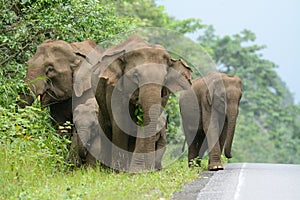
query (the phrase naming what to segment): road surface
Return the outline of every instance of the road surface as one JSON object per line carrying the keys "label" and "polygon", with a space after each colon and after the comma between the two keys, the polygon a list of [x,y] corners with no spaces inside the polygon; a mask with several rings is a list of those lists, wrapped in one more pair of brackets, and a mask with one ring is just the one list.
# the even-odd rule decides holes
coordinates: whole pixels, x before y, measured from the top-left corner
{"label": "road surface", "polygon": [[291,199],[293,200],[300,199],[300,165],[272,164],[237,163],[235,164],[231,164],[225,165],[225,170],[214,172],[203,172],[200,178],[192,183],[188,184],[184,187],[182,192],[174,194],[173,199],[182,199],[187,200],[191,199],[204,200],[287,200]]}

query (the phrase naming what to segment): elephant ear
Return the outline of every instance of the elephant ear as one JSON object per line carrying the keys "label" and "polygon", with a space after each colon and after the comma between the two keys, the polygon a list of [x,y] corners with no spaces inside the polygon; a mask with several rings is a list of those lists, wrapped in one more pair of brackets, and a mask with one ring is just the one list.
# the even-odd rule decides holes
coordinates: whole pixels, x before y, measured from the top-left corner
{"label": "elephant ear", "polygon": [[103,53],[101,57],[101,62],[99,62],[97,66],[94,67],[94,73],[100,78],[102,77],[108,79],[108,84],[111,85],[115,85],[116,83],[124,73],[124,69],[126,64],[125,57],[129,54],[140,49],[148,48],[149,44],[143,40],[143,39],[136,35],[131,35],[130,37],[121,43],[117,45],[107,49]]}
{"label": "elephant ear", "polygon": [[169,61],[168,66],[169,64],[168,73],[166,77],[166,81],[165,84],[167,88],[169,88],[172,93],[182,90],[190,89],[191,85],[192,73],[192,69],[181,59],[176,60],[176,59],[171,58]]}
{"label": "elephant ear", "polygon": [[89,90],[92,86],[91,80],[92,72],[92,68],[99,60],[104,50],[97,46],[97,44],[92,40],[89,39],[82,42],[71,43],[71,46],[77,58],[71,67],[72,67],[73,71],[73,79],[74,81],[73,86],[74,92],[77,97],[80,97],[85,91]]}

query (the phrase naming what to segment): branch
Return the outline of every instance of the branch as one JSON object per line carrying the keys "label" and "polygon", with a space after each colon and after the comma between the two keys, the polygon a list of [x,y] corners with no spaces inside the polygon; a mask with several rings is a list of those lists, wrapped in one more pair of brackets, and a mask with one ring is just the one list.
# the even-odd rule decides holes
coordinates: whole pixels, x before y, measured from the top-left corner
{"label": "branch", "polygon": [[7,62],[11,59],[15,57],[19,54],[19,52],[25,50],[23,49],[27,48],[27,45],[28,47],[30,43],[27,43],[25,46],[20,49],[20,51],[8,57],[8,58],[0,63],[0,65],[2,65]]}

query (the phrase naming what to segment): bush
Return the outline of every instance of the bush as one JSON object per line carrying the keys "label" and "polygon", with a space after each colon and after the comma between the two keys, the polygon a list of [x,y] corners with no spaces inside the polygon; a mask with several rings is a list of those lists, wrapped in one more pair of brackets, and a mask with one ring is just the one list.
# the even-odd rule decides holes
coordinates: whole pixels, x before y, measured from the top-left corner
{"label": "bush", "polygon": [[51,171],[60,168],[64,169],[70,166],[64,161],[68,154],[67,147],[70,142],[67,138],[62,138],[57,135],[55,130],[52,126],[48,109],[41,109],[37,102],[33,106],[22,109],[17,107],[16,102],[18,98],[18,94],[26,89],[23,83],[27,68],[26,65],[27,60],[34,55],[37,45],[48,39],[58,40],[59,39],[69,42],[77,42],[90,38],[94,40],[98,43],[130,29],[134,27],[134,21],[127,17],[119,18],[113,5],[106,3],[105,5],[96,0],[85,1],[77,0],[43,0],[39,1],[27,0],[16,0],[12,1],[4,0],[0,6],[0,49],[1,51],[0,58],[0,132],[1,130],[0,141],[2,154],[8,165],[18,172],[20,168],[34,166],[38,167],[33,167],[39,174],[41,169],[46,166]]}

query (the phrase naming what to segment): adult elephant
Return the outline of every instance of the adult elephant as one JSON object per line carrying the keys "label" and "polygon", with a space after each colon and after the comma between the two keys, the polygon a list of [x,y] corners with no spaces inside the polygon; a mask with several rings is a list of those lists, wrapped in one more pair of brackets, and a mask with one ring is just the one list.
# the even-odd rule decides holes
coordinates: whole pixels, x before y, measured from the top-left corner
{"label": "adult elephant", "polygon": [[[100,148],[99,137],[95,135],[99,126],[97,118],[98,106],[91,88],[91,72],[92,67],[98,60],[103,50],[98,47],[94,41],[90,40],[86,40],[82,42],[68,43],[61,40],[47,40],[39,45],[35,54],[28,62],[28,67],[25,82],[29,87],[28,91],[20,96],[19,106],[24,107],[33,103],[35,97],[39,97],[42,106],[49,106],[54,125],[58,127],[62,125],[67,121],[75,124],[76,130],[68,133],[73,135],[71,147],[75,152],[76,161],[79,166],[82,162],[95,163],[95,155],[90,155],[88,151],[90,148],[95,150]],[[60,133],[67,134],[61,130]]]}
{"label": "adult elephant", "polygon": [[192,90],[186,91],[183,92],[180,98],[180,108],[182,117],[182,121],[185,135],[188,146],[188,156],[189,166],[194,158],[202,158],[206,150],[209,150],[209,170],[219,170],[223,169],[221,161],[221,153],[225,144],[224,153],[227,158],[232,158],[231,150],[238,113],[239,102],[242,95],[242,84],[240,78],[236,76],[229,76],[223,73],[215,72],[204,77],[196,79],[192,83]]}
{"label": "adult elephant", "polygon": [[[146,42],[134,34],[124,42],[105,51],[101,60],[95,67],[96,71],[99,69],[103,72],[99,77],[96,90],[96,98],[99,105],[99,121],[108,138],[112,141],[112,146],[107,146],[107,149],[112,149],[112,159],[111,166],[117,170],[126,170],[134,173],[156,169],[161,169],[161,160],[166,148],[166,122],[163,110],[168,100],[170,93],[190,88],[191,84],[190,82],[192,71],[182,59],[176,60],[171,58],[166,50],[161,45],[151,45]],[[143,113],[143,124],[137,123],[136,111],[140,107]]]}

